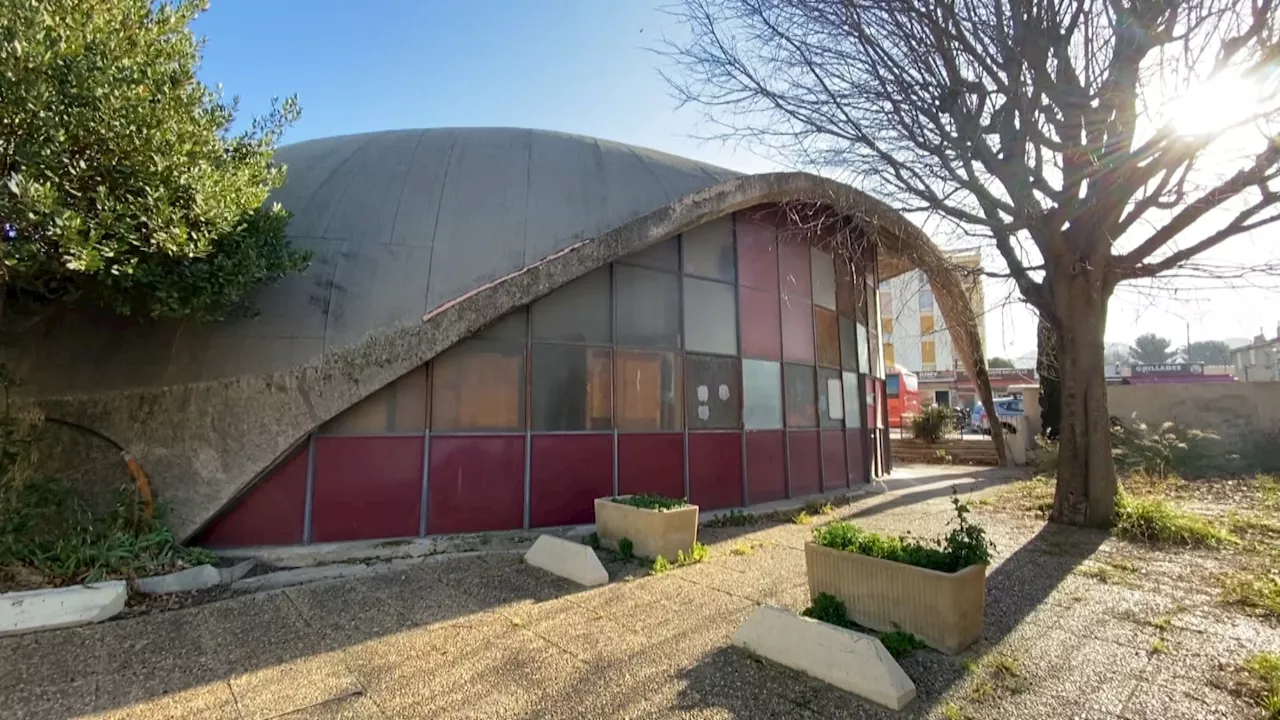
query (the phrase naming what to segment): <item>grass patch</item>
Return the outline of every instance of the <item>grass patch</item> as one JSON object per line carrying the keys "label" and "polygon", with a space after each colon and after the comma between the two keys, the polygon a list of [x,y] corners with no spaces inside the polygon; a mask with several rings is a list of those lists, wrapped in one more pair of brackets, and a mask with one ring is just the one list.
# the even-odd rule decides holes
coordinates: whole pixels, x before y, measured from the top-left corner
{"label": "grass patch", "polygon": [[1243,669],[1249,680],[1246,692],[1255,699],[1264,712],[1267,720],[1280,720],[1280,653],[1258,653],[1249,657],[1243,664]]}
{"label": "grass patch", "polygon": [[989,563],[993,547],[982,528],[968,520],[970,508],[953,494],[952,501],[956,515],[952,529],[944,539],[929,544],[907,537],[889,537],[865,530],[849,522],[834,522],[814,530],[814,542],[825,547],[944,572],[955,572],[972,565]]}
{"label": "grass patch", "polygon": [[1187,547],[1200,547],[1219,548],[1240,543],[1237,537],[1208,519],[1182,510],[1164,499],[1155,497],[1135,497],[1120,489],[1117,495],[1113,533],[1126,540]]}
{"label": "grass patch", "polygon": [[1221,579],[1222,591],[1221,600],[1225,603],[1242,607],[1273,617],[1280,617],[1280,576],[1259,572],[1239,572],[1230,574]]}
{"label": "grass patch", "polygon": [[707,521],[703,525],[708,528],[739,527],[753,525],[760,522],[756,515],[740,510],[731,510]]}
{"label": "grass patch", "polygon": [[1274,475],[1261,474],[1257,476],[1258,485],[1260,496],[1260,503],[1264,508],[1272,510],[1280,510],[1280,478]]}
{"label": "grass patch", "polygon": [[658,494],[650,494],[646,493],[627,496],[614,497],[610,500],[615,503],[627,505],[634,507],[661,512],[684,508],[690,504],[683,499],[666,497]]}

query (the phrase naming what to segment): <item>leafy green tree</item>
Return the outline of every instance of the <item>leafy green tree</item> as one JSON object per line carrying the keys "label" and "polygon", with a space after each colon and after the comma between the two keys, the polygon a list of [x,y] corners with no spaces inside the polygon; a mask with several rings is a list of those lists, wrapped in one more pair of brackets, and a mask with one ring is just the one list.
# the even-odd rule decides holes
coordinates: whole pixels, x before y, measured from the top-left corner
{"label": "leafy green tree", "polygon": [[1134,344],[1130,349],[1130,359],[1137,364],[1158,364],[1169,363],[1177,354],[1171,349],[1171,341],[1151,333],[1146,333],[1136,338]]}
{"label": "leafy green tree", "polygon": [[120,313],[217,319],[247,312],[246,297],[256,287],[303,268],[309,256],[286,242],[287,213],[280,207],[263,207],[269,192],[283,181],[284,170],[271,162],[280,135],[300,115],[297,101],[289,97],[238,133],[234,128],[237,105],[197,79],[201,43],[189,28],[204,6],[193,0],[158,3],[147,0],[0,0],[0,280],[8,298],[43,304],[81,299],[99,303]]}
{"label": "leafy green tree", "polygon": [[1009,369],[1015,368],[1015,364],[1010,359],[1003,357],[996,357],[989,358],[987,367],[994,369],[1002,368]]}
{"label": "leafy green tree", "polygon": [[1231,358],[1230,349],[1226,342],[1218,340],[1192,342],[1183,350],[1188,362],[1198,362],[1213,365],[1231,365]]}

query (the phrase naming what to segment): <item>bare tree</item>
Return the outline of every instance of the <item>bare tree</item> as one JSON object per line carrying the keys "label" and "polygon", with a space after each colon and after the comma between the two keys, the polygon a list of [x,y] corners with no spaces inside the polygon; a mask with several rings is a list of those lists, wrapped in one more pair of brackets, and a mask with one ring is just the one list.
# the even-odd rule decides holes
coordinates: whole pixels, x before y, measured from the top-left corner
{"label": "bare tree", "polygon": [[[668,42],[668,78],[681,100],[704,107],[719,135],[771,150],[792,164],[840,176],[880,195],[905,212],[928,212],[965,236],[991,238],[1021,294],[1056,336],[1056,361],[1061,390],[1060,455],[1053,519],[1076,524],[1107,525],[1113,517],[1116,480],[1111,457],[1103,357],[1107,304],[1118,283],[1201,267],[1195,257],[1232,237],[1275,223],[1280,147],[1277,136],[1276,15],[1272,0],[685,0],[675,13],[687,28],[688,37]],[[1199,134],[1164,112],[1171,100],[1196,87],[1231,80],[1252,96],[1249,110]]]}

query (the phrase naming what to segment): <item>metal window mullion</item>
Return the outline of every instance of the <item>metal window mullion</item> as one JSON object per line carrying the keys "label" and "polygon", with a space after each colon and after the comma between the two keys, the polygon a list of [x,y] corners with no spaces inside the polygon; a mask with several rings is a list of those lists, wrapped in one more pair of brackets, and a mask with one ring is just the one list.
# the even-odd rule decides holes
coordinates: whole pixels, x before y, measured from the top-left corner
{"label": "metal window mullion", "polygon": [[689,419],[687,411],[688,401],[688,385],[687,338],[685,334],[684,266],[683,237],[681,233],[677,238],[677,285],[679,336],[678,361],[681,365],[681,379],[682,387],[680,412],[682,421],[684,492],[685,499],[690,497],[691,489],[689,448]]}
{"label": "metal window mullion", "polygon": [[524,435],[525,441],[523,471],[523,480],[524,496],[522,525],[524,529],[530,528],[531,508],[531,450],[533,402],[532,343],[532,314],[531,309],[526,314],[526,335],[524,339],[525,348],[524,385]]}
{"label": "metal window mullion", "polygon": [[314,489],[314,479],[317,437],[316,433],[312,433],[308,441],[308,453],[305,488],[304,511],[303,545],[310,544],[312,532],[313,497]]}
{"label": "metal window mullion", "polygon": [[427,521],[429,506],[429,469],[430,457],[429,453],[430,441],[430,434],[428,429],[422,433],[423,442],[422,459],[422,474],[420,508],[419,529],[419,537],[425,537],[427,533]]}

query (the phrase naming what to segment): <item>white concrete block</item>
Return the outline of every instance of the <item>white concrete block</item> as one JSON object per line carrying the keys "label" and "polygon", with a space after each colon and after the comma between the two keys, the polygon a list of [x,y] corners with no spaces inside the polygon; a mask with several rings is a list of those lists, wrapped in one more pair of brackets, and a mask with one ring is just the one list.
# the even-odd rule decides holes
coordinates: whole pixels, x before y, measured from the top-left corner
{"label": "white concrete block", "polygon": [[218,569],[209,564],[206,564],[168,574],[148,577],[138,579],[136,583],[139,593],[155,595],[201,590],[216,586],[222,583],[222,576]]}
{"label": "white concrete block", "polygon": [[776,607],[760,606],[743,624],[734,635],[733,644],[760,656],[799,671],[894,710],[900,710],[916,697],[915,685],[877,638],[800,616]]}
{"label": "white concrete block", "polygon": [[524,558],[527,563],[585,586],[595,586],[607,584],[609,579],[607,572],[592,548],[584,544],[574,542],[550,535],[542,535],[537,539]]}
{"label": "white concrete block", "polygon": [[15,635],[44,630],[69,627],[103,621],[112,617],[123,609],[127,596],[127,584],[123,581],[110,581],[96,584],[0,594],[0,636]]}

